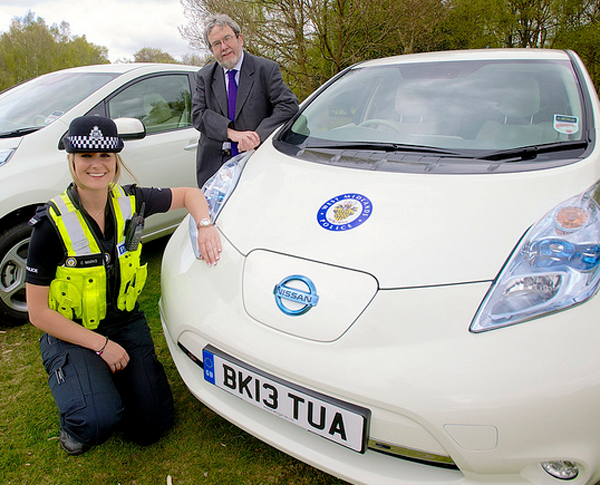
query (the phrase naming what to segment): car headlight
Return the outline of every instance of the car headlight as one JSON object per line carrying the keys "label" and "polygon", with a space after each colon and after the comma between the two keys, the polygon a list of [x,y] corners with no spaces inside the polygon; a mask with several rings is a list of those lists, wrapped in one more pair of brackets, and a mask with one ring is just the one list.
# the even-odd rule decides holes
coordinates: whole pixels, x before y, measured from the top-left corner
{"label": "car headlight", "polygon": [[12,156],[15,151],[14,147],[13,149],[4,149],[0,150],[0,166],[2,166],[8,162]]}
{"label": "car headlight", "polygon": [[589,190],[560,204],[545,216],[526,233],[485,297],[470,327],[472,332],[481,332],[519,323],[580,304],[594,295],[599,288],[600,278],[600,182]]}
{"label": "car headlight", "polygon": [[210,215],[212,222],[216,220],[225,203],[235,188],[242,172],[243,168],[247,161],[254,152],[245,152],[233,158],[224,164],[217,173],[210,178],[204,185],[202,189],[209,206]]}
{"label": "car headlight", "polygon": [[[215,175],[212,176],[204,185],[202,189],[208,204],[210,217],[212,221],[216,221],[218,216],[227,200],[236,187],[243,169],[247,161],[254,152],[245,152],[236,156],[224,164]],[[189,220],[189,234],[196,259],[200,259],[200,253],[197,240],[198,236],[198,229],[195,221],[190,215]]]}

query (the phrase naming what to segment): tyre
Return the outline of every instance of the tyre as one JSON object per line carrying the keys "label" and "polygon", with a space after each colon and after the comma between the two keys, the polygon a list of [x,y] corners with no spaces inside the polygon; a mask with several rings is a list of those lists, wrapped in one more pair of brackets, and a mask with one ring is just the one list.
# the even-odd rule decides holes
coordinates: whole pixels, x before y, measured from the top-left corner
{"label": "tyre", "polygon": [[28,319],[25,291],[25,281],[27,254],[32,230],[27,221],[22,221],[6,230],[0,232],[0,324],[4,326],[13,326],[25,323]]}

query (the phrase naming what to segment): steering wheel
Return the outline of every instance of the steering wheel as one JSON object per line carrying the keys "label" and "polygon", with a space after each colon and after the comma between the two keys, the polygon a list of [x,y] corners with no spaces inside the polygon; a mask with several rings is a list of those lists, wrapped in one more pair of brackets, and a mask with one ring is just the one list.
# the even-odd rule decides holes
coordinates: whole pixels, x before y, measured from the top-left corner
{"label": "steering wheel", "polygon": [[377,126],[382,125],[380,126],[385,126],[390,128],[397,133],[401,133],[400,126],[399,128],[398,124],[390,120],[373,118],[374,119],[369,119],[364,121],[357,125],[359,127],[373,126],[373,125]]}

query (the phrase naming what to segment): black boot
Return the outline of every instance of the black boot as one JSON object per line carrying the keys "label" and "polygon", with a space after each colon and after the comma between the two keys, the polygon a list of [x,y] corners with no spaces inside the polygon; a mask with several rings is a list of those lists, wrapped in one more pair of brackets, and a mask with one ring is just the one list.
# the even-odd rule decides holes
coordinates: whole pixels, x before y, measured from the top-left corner
{"label": "black boot", "polygon": [[59,438],[60,444],[63,450],[64,450],[70,455],[79,455],[84,453],[90,449],[91,447],[79,441],[66,432],[65,430],[61,428]]}

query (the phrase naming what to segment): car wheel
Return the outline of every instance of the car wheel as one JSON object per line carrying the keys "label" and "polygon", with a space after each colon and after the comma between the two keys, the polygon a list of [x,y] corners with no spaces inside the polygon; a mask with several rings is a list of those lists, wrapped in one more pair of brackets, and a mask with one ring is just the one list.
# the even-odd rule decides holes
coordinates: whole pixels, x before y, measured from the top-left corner
{"label": "car wheel", "polygon": [[28,317],[25,293],[25,279],[28,248],[32,229],[27,221],[18,223],[7,230],[0,232],[0,324],[13,326],[25,323]]}

